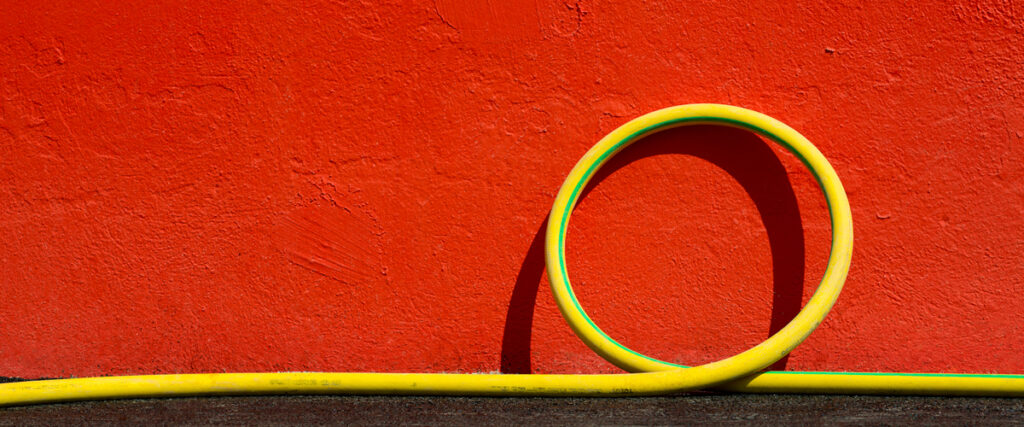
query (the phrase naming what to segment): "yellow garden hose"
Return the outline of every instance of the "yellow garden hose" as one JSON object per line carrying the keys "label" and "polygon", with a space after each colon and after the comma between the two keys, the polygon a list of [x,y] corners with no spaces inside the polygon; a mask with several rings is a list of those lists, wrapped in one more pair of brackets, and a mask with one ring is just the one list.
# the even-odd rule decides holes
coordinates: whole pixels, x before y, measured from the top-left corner
{"label": "yellow garden hose", "polygon": [[[614,396],[662,394],[708,388],[744,392],[951,395],[1024,396],[1024,375],[792,372],[759,372],[795,349],[820,323],[836,301],[849,270],[852,248],[852,220],[848,200],[836,173],[821,153],[798,132],[771,117],[738,107],[713,104],[691,104],[662,109],[629,121],[599,141],[574,167],[557,195],[549,219],[545,246],[548,277],[560,311],[575,333],[595,352],[630,374],[584,375],[421,374],[377,373],[246,373],[125,376],[29,381],[0,384],[0,406],[81,400],[208,395],[289,394],[461,395],[524,396]],[[593,323],[575,298],[565,266],[564,247],[567,222],[584,186],[607,160],[643,136],[673,127],[699,124],[714,124],[746,129],[779,143],[802,160],[819,182],[829,207],[832,229],[831,251],[824,277],[812,297],[788,325],[757,346],[727,359],[695,367],[685,367],[644,356],[617,343]]]}

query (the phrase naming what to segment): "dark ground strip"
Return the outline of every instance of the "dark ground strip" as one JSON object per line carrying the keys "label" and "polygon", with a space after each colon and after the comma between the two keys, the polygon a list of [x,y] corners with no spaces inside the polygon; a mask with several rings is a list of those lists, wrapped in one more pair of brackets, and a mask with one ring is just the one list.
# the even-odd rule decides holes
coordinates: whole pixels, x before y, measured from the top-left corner
{"label": "dark ground strip", "polygon": [[495,398],[461,397],[275,396],[157,399],[141,399],[42,405],[0,409],[0,426],[72,424],[177,424],[200,425],[223,424],[293,425],[326,424],[392,425],[485,424],[515,425],[556,424],[691,424],[696,423],[735,424],[930,424],[964,425],[969,424],[1024,425],[1024,399],[1001,398],[834,396],[703,394],[669,397],[623,398]]}

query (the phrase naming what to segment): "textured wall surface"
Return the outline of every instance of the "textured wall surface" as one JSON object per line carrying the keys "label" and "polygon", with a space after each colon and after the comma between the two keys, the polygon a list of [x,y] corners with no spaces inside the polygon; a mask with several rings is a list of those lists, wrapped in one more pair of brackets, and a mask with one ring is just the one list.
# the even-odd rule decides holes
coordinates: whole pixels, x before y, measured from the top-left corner
{"label": "textured wall surface", "polygon": [[[1024,4],[1012,1],[959,1],[912,5],[828,1],[735,3],[498,1],[295,2],[273,1],[200,6],[121,1],[2,2],[0,13],[0,375],[26,378],[149,373],[243,371],[616,372],[575,338],[557,313],[543,274],[542,229],[553,196],[572,165],[598,138],[635,116],[673,104],[722,102],[762,111],[803,132],[831,160],[851,195],[856,238],[853,268],[840,301],[823,325],[779,367],[794,370],[880,370],[1024,373],[1024,19]],[[711,361],[753,346],[792,318],[823,272],[830,235],[823,197],[798,160],[748,133],[717,127],[696,127],[656,134],[616,158],[582,201],[569,229],[568,264],[582,305],[611,336],[641,352],[686,365]]]}

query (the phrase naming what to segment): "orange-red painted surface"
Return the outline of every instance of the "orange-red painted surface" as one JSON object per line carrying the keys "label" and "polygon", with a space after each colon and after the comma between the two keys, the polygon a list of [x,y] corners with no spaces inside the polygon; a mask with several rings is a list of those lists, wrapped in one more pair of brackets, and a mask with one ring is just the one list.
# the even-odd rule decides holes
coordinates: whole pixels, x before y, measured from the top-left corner
{"label": "orange-red painted surface", "polygon": [[[439,0],[399,2],[230,2],[220,6],[126,1],[3,2],[0,17],[0,375],[29,378],[122,374],[239,371],[616,372],[578,341],[558,316],[543,277],[542,228],[555,192],[572,165],[598,138],[634,116],[666,106],[696,102],[728,103],[764,112],[800,130],[831,159],[850,195],[855,219],[855,253],[847,287],[829,319],[779,367],[794,370],[1024,372],[1024,7],[1016,1],[964,1],[906,5],[854,2],[604,2]],[[827,213],[812,177],[790,156],[743,131],[701,126],[661,133],[617,157],[582,201],[569,229],[568,262],[580,300],[599,326],[626,345],[659,358],[690,365],[724,357],[759,342],[794,314],[822,274],[829,237]]]}

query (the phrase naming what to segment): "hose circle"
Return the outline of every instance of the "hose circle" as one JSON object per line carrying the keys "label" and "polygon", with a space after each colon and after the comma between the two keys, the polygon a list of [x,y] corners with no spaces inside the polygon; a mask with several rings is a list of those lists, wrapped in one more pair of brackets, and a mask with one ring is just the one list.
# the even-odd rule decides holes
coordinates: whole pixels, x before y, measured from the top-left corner
{"label": "hose circle", "polygon": [[[757,372],[767,367],[793,350],[819,325],[836,301],[848,273],[852,252],[852,221],[849,203],[838,176],[825,157],[803,136],[783,123],[761,113],[733,106],[714,104],[687,104],[655,111],[631,120],[605,136],[580,159],[561,186],[549,217],[545,246],[547,271],[552,291],[562,315],[579,338],[608,361],[630,372],[645,372],[675,370],[672,376],[679,389],[698,389]],[[819,286],[805,306],[786,326],[757,346],[726,359],[691,368],[659,360],[636,352],[617,342],[602,331],[587,315],[577,300],[567,273],[564,252],[567,223],[583,189],[601,166],[624,148],[650,134],[671,128],[699,124],[713,124],[745,129],[776,142],[797,156],[817,179],[828,203],[832,229],[832,245],[827,267]]]}

